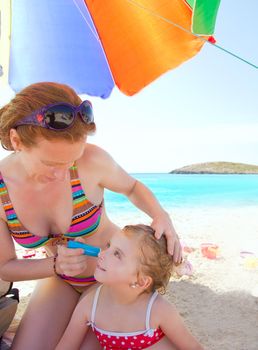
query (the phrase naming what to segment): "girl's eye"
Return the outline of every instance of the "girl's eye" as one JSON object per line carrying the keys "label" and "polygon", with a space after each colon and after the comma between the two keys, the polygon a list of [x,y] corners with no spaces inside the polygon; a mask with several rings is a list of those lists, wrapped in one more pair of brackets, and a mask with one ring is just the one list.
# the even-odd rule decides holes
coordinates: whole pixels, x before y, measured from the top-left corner
{"label": "girl's eye", "polygon": [[110,246],[110,242],[107,242],[106,247],[107,248],[111,247]]}
{"label": "girl's eye", "polygon": [[114,251],[114,255],[120,259],[121,257],[120,252],[116,250]]}

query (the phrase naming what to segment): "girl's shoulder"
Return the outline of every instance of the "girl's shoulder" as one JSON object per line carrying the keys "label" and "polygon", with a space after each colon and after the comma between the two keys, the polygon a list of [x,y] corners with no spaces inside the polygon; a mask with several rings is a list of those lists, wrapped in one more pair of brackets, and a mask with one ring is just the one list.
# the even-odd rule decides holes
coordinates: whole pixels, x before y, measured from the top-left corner
{"label": "girl's shoulder", "polygon": [[93,303],[96,292],[100,284],[98,282],[90,287],[81,295],[80,299],[79,304],[78,304],[80,308],[82,307],[87,315],[89,317],[90,317]]}
{"label": "girl's shoulder", "polygon": [[80,303],[86,304],[84,305],[91,304],[93,302],[94,298],[95,295],[97,290],[100,285],[99,283],[96,283],[86,289],[82,294],[80,298]]}
{"label": "girl's shoulder", "polygon": [[153,308],[155,306],[160,308],[164,308],[172,305],[173,307],[173,304],[169,301],[167,296],[159,294],[158,294],[153,304]]}
{"label": "girl's shoulder", "polygon": [[177,311],[175,305],[168,301],[167,298],[162,295],[158,294],[152,307],[152,315],[154,323],[160,325],[161,321],[163,318],[165,314],[170,313],[171,317],[172,317],[177,314]]}

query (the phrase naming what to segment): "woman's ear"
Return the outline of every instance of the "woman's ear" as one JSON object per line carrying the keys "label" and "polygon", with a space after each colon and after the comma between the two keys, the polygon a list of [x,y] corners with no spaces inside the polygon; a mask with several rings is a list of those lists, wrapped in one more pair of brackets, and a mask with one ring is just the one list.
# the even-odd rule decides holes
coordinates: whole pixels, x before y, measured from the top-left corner
{"label": "woman's ear", "polygon": [[17,132],[16,129],[12,129],[14,128],[10,129],[10,140],[14,151],[18,152],[20,151],[22,147],[22,143],[20,137]]}

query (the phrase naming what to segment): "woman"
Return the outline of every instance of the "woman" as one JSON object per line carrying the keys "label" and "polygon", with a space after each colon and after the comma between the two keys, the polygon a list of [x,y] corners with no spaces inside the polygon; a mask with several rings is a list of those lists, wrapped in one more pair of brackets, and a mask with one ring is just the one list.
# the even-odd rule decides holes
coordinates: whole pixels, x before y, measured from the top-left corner
{"label": "woman", "polygon": [[[157,239],[164,232],[168,241],[168,250],[173,256],[175,263],[181,260],[181,250],[178,238],[168,215],[162,208],[151,192],[141,183],[129,175],[103,150],[96,146],[86,143],[87,135],[95,131],[92,109],[89,101],[82,101],[69,86],[53,83],[39,83],[29,86],[16,95],[14,99],[0,110],[0,137],[3,148],[14,152],[0,162],[0,195],[2,203],[0,210],[1,219],[0,250],[0,278],[7,281],[39,280],[15,337],[12,349],[41,350],[54,349],[65,329],[82,291],[87,291],[95,281],[93,274],[96,262],[94,258],[86,257],[81,249],[67,249],[66,244],[69,239],[76,239],[94,246],[104,247],[118,227],[107,218],[103,198],[104,188],[124,194],[139,208],[152,218],[152,226],[155,230]],[[44,259],[22,260],[17,259],[13,239],[24,247],[35,248],[44,245],[48,256]],[[84,341],[84,345],[93,350],[98,348],[95,337],[91,332]]]}

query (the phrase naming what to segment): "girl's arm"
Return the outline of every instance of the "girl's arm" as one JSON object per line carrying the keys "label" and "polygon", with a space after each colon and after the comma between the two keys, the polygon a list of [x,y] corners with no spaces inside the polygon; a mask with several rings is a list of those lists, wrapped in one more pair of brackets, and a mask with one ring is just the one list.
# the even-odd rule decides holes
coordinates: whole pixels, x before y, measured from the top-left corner
{"label": "girl's arm", "polygon": [[86,335],[88,328],[87,322],[89,318],[88,316],[90,307],[90,301],[93,299],[89,296],[93,293],[89,293],[89,294],[82,298],[78,303],[74,311],[70,321],[64,333],[55,350],[79,350]]}
{"label": "girl's arm", "polygon": [[181,262],[181,248],[179,240],[174,228],[171,220],[167,212],[162,207],[152,192],[143,184],[131,176],[115,162],[109,154],[96,147],[95,151],[99,166],[100,186],[115,192],[124,194],[133,204],[152,218],[152,226],[156,232],[155,236],[158,238],[164,233],[167,239],[168,247],[168,252],[172,255],[175,262]]}
{"label": "girl's arm", "polygon": [[164,333],[173,344],[179,350],[205,350],[202,346],[195,338],[186,327],[181,317],[176,309],[174,305],[171,304],[163,298],[159,296],[159,298],[153,307],[155,307],[155,311],[158,313],[158,318],[160,327]]}

